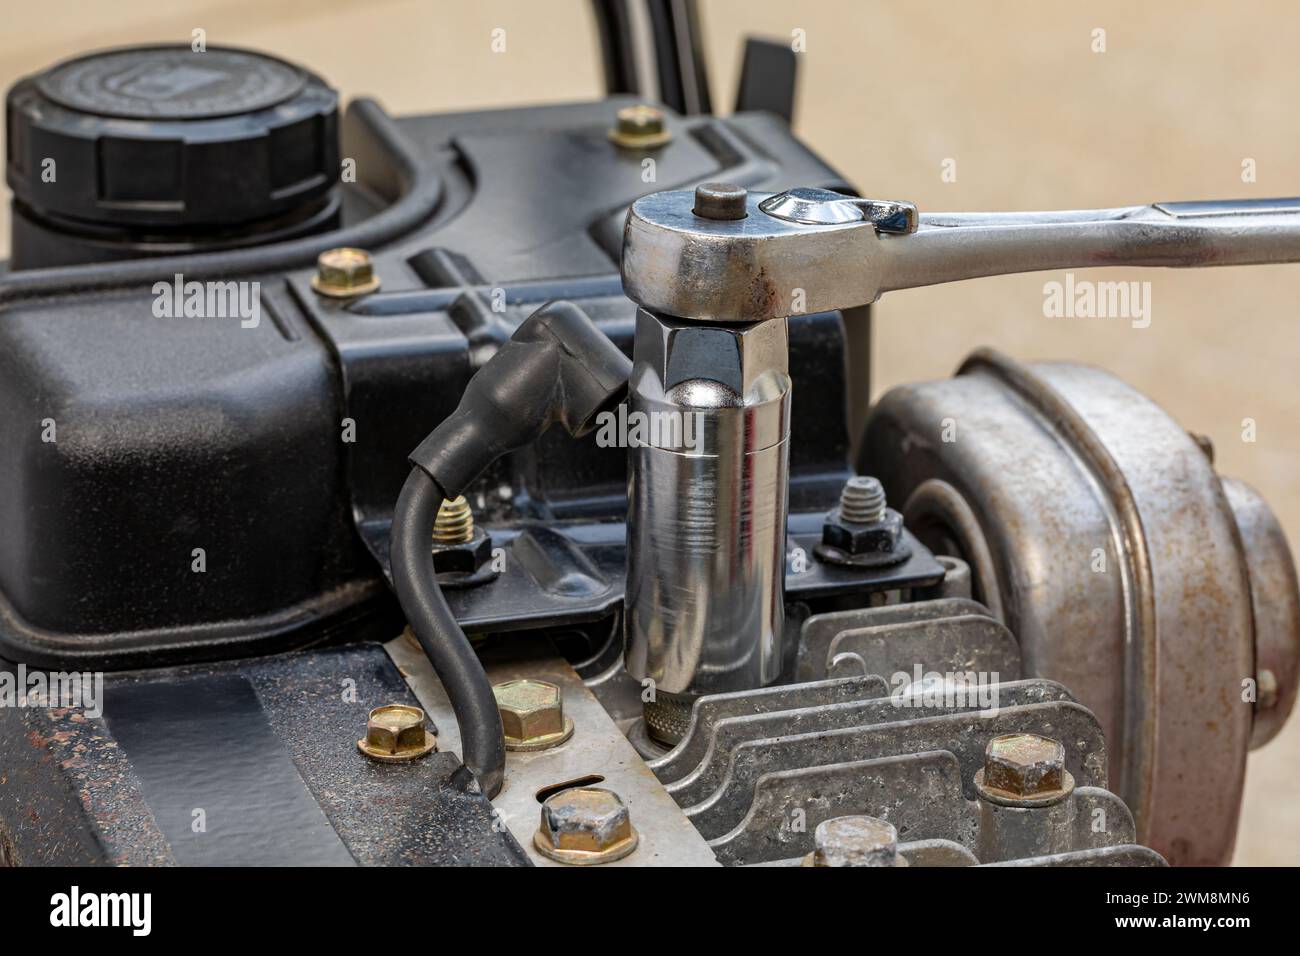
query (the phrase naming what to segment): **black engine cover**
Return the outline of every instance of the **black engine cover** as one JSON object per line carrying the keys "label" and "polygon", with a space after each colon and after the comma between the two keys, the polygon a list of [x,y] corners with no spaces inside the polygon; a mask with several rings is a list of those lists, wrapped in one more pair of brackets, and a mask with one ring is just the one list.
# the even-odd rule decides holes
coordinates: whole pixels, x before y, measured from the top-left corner
{"label": "black engine cover", "polygon": [[[231,252],[9,272],[0,284],[0,655],[32,663],[116,668],[229,656],[316,641],[340,626],[388,635],[399,618],[382,576],[387,527],[412,448],[455,406],[467,380],[527,314],[552,297],[577,301],[619,346],[629,351],[635,307],[621,292],[617,263],[624,211],[641,194],[723,177],[757,190],[801,185],[846,187],[771,114],[669,119],[673,141],[651,152],[618,148],[606,136],[623,98],[598,103],[391,120],[371,101],[354,102],[343,123],[343,157],[354,159],[358,182],[343,184],[344,226],[337,233]],[[612,525],[605,537],[617,540],[624,511],[624,452],[554,436],[491,470],[471,496],[484,523],[536,518],[563,530],[566,521]],[[825,509],[847,471],[843,331],[838,313],[790,318],[793,413],[791,511]],[[373,253],[382,291],[351,302],[320,298],[309,285],[315,254],[337,245],[363,245]],[[256,314],[212,317],[173,315],[192,282],[236,282]],[[485,612],[479,628],[505,616]]]}

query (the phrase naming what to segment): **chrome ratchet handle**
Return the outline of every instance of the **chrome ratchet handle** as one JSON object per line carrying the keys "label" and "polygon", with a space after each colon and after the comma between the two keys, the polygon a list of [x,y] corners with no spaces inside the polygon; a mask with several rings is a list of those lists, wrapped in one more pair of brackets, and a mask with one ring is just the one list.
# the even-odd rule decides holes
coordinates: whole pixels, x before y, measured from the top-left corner
{"label": "chrome ratchet handle", "polygon": [[695,196],[687,190],[646,195],[631,206],[625,227],[622,269],[625,292],[651,312],[722,324],[746,323],[806,312],[829,311],[872,303],[885,292],[981,277],[1056,269],[1113,266],[1195,267],[1300,262],[1300,198],[1168,203],[1086,211],[919,214],[911,203],[852,197],[804,186],[775,194],[746,194],[732,186],[736,209],[723,220],[696,214]]}
{"label": "chrome ratchet handle", "polygon": [[1176,267],[1180,268],[1300,262],[1300,197],[1265,200],[1176,202],[1103,210],[1053,212],[921,214],[916,232],[902,237],[881,236],[887,253],[880,263],[880,292],[890,291],[986,276],[1067,268],[1114,266]]}

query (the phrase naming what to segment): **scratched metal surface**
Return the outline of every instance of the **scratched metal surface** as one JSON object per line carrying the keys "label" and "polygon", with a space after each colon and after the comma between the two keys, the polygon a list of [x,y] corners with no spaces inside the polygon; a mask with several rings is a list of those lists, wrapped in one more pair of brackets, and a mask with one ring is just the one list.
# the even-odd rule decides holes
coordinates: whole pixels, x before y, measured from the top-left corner
{"label": "scratched metal surface", "polygon": [[[416,701],[379,645],[367,644],[205,666],[106,675],[104,716],[91,718],[79,707],[35,705],[0,709],[0,858],[16,864],[123,865],[225,864],[298,865],[525,865],[528,859],[510,835],[493,828],[492,808],[452,753],[436,753],[410,764],[377,764],[356,750],[370,709],[381,704]],[[194,831],[195,809],[203,809],[206,831]]]}

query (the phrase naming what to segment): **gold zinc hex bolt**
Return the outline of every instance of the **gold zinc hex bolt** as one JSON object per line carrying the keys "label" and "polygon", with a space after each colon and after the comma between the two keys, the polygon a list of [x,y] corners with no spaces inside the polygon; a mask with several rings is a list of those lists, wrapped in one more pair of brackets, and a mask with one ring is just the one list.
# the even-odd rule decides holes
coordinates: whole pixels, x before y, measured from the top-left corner
{"label": "gold zinc hex bolt", "polygon": [[369,253],[358,248],[342,247],[322,252],[317,259],[317,272],[311,281],[313,289],[320,294],[335,298],[348,298],[362,295],[378,290],[381,281],[374,273],[372,259]]}
{"label": "gold zinc hex bolt", "polygon": [[664,145],[672,139],[672,134],[666,125],[663,112],[655,107],[643,104],[621,108],[616,115],[616,124],[609,132],[609,139],[619,147],[631,149],[648,149]]}
{"label": "gold zinc hex bolt", "polygon": [[547,682],[529,679],[518,679],[494,685],[493,690],[503,725],[505,746],[508,751],[532,752],[558,746],[571,738],[574,731],[573,721],[563,713],[562,693],[559,687]]}
{"label": "gold zinc hex bolt", "polygon": [[534,845],[543,856],[556,861],[574,865],[588,865],[608,863],[625,857],[638,847],[639,835],[632,825],[627,807],[617,794],[607,789],[590,787],[576,787],[554,794],[543,803],[539,828],[534,837]]}
{"label": "gold zinc hex bolt", "polygon": [[368,757],[379,762],[406,762],[422,757],[435,750],[437,743],[436,737],[425,728],[425,715],[422,709],[410,705],[392,704],[370,710],[366,737],[357,741],[357,747]]}

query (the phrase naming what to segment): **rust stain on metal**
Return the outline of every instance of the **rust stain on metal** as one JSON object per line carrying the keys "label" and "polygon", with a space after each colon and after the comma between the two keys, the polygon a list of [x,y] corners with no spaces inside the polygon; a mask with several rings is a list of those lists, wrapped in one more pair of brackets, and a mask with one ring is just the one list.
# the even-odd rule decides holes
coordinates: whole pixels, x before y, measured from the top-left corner
{"label": "rust stain on metal", "polygon": [[754,318],[758,319],[770,317],[777,314],[778,310],[779,294],[775,285],[768,275],[765,268],[761,268],[754,276],[751,283],[750,296]]}

